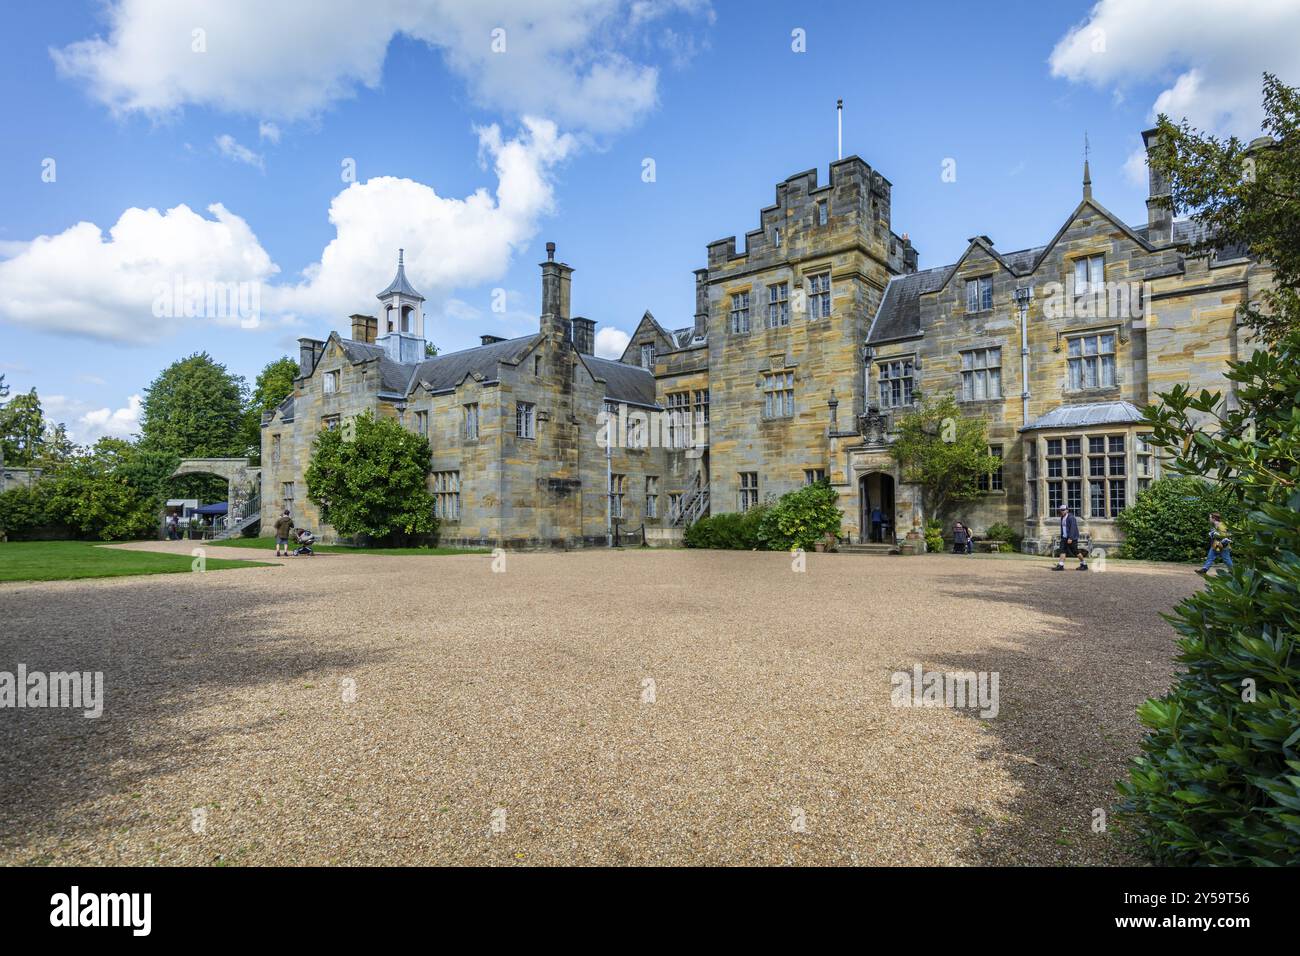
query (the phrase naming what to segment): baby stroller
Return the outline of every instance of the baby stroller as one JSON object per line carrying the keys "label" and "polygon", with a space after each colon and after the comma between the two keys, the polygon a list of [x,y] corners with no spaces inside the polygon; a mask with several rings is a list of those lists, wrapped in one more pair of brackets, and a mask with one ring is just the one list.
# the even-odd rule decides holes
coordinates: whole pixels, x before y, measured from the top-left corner
{"label": "baby stroller", "polygon": [[315,540],[314,536],[308,529],[300,529],[295,532],[295,536],[298,546],[293,552],[293,556],[310,556],[315,554],[312,545]]}

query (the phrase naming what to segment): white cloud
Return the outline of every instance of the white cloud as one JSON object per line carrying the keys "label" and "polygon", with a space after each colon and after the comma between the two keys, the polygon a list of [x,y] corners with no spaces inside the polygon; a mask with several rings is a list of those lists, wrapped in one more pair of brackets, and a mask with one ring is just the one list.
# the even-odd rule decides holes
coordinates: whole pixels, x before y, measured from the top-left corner
{"label": "white cloud", "polygon": [[259,138],[270,142],[274,144],[278,144],[281,137],[281,131],[279,127],[276,123],[263,120],[259,124]]}
{"label": "white cloud", "polygon": [[129,395],[126,406],[115,409],[104,407],[97,409],[82,401],[56,394],[41,397],[42,409],[48,423],[65,423],[71,441],[88,446],[102,437],[128,439],[139,433],[142,407],[142,396],[138,394]]}
{"label": "white cloud", "polygon": [[265,169],[263,157],[238,142],[229,134],[222,134],[215,137],[215,142],[220,152],[226,157],[235,161],[249,165],[264,171]]}
{"label": "white cloud", "polygon": [[497,177],[495,196],[482,187],[464,199],[442,197],[430,186],[405,178],[381,177],[353,184],[334,197],[328,214],[337,236],[324,248],[320,260],[307,268],[299,285],[274,288],[270,297],[275,311],[323,316],[337,322],[354,311],[371,312],[376,308],[375,294],[392,277],[398,248],[405,248],[407,277],[425,297],[427,313],[440,312],[454,289],[470,287],[499,278],[506,271],[513,253],[535,236],[539,219],[553,209],[552,169],[573,151],[574,140],[559,133],[554,123],[526,118],[520,136],[504,141],[497,125],[478,129],[481,156],[491,162]]}
{"label": "white cloud", "polygon": [[597,330],[595,338],[595,354],[599,357],[614,359],[620,358],[630,341],[630,335],[617,327],[606,326]]}
{"label": "white cloud", "polygon": [[649,23],[683,12],[692,18],[712,13],[706,0],[478,0],[473,4],[458,0],[336,0],[324,16],[315,0],[226,0],[218,5],[203,0],[119,0],[108,7],[109,34],[50,51],[61,74],[85,81],[93,95],[116,112],[169,113],[191,103],[283,121],[310,117],[360,88],[377,88],[390,39],[400,32],[440,50],[447,65],[466,82],[474,101],[515,116],[544,115],[574,129],[608,133],[630,126],[657,102],[658,70],[627,55]]}
{"label": "white cloud", "polygon": [[[155,301],[161,289],[184,283],[263,283],[278,270],[245,221],[218,203],[209,206],[210,220],[182,204],[168,210],[129,208],[105,234],[92,222],[81,222],[56,235],[37,237],[0,265],[0,318],[46,331],[75,334],[101,340],[144,343],[178,330],[191,320],[155,316]],[[214,318],[210,321],[233,322],[236,317]]]}
{"label": "white cloud", "polygon": [[[1149,122],[1162,112],[1177,122],[1185,118],[1200,129],[1249,139],[1258,135],[1261,117],[1262,70],[1268,69],[1292,85],[1300,81],[1300,4],[1292,0],[1184,0],[1172,5],[1166,0],[1099,0],[1083,23],[1071,29],[1057,44],[1049,58],[1052,74],[1076,82],[1085,82],[1123,97],[1135,84],[1155,82],[1163,88],[1150,107]],[[1129,179],[1146,182],[1145,161],[1140,151],[1129,158],[1125,166]]]}
{"label": "white cloud", "polygon": [[520,135],[506,140],[496,125],[478,129],[481,158],[496,173],[495,193],[484,187],[463,198],[441,196],[431,186],[408,179],[383,176],[349,186],[333,198],[328,215],[337,233],[297,283],[271,284],[278,270],[245,220],[214,203],[210,220],[182,205],[165,212],[128,208],[105,237],[99,226],[89,222],[9,248],[13,258],[0,261],[0,319],[55,332],[130,343],[156,341],[198,320],[240,326],[245,312],[199,310],[191,319],[162,317],[186,311],[172,292],[177,286],[240,283],[240,292],[256,293],[259,320],[291,325],[308,316],[343,327],[349,314],[376,310],[375,295],[393,275],[397,248],[406,248],[407,275],[427,299],[426,312],[436,316],[457,288],[470,288],[504,275],[515,252],[535,237],[540,219],[554,209],[553,170],[575,149],[575,141],[548,121],[525,119]]}

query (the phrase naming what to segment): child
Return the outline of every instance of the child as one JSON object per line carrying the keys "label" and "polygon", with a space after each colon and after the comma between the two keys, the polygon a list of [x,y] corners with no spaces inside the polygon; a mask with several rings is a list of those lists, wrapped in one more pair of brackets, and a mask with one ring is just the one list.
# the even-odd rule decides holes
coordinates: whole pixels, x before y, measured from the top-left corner
{"label": "child", "polygon": [[1231,555],[1231,539],[1219,513],[1210,513],[1209,547],[1204,565],[1196,569],[1196,573],[1205,575],[1217,560],[1222,559],[1230,572],[1233,566]]}

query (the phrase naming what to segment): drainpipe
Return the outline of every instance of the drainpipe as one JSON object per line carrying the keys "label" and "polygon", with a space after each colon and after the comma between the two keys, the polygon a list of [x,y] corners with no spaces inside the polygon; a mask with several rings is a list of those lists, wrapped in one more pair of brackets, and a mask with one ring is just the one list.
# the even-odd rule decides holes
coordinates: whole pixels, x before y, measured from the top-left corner
{"label": "drainpipe", "polygon": [[1022,410],[1022,427],[1029,424],[1029,403],[1030,399],[1029,376],[1029,360],[1028,327],[1027,316],[1029,303],[1032,297],[1032,287],[1016,287],[1014,293],[1020,317],[1021,350]]}
{"label": "drainpipe", "polygon": [[[608,422],[608,406],[606,406],[607,423],[606,436],[606,502],[607,524],[607,546],[612,548],[614,544],[613,535],[612,512],[612,449],[614,440],[609,433]],[[614,427],[617,428],[617,420]]]}

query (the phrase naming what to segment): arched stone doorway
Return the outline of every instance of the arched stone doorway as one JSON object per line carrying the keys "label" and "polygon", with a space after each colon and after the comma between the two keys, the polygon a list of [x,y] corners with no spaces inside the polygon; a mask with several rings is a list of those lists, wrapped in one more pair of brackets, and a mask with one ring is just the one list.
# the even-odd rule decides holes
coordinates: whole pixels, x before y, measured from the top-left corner
{"label": "arched stone doorway", "polygon": [[[864,542],[878,542],[893,544],[897,535],[896,519],[895,485],[892,475],[882,472],[870,472],[859,476],[859,526],[860,540]],[[872,520],[878,511],[878,520]]]}
{"label": "arched stone doorway", "polygon": [[226,480],[228,509],[225,523],[227,533],[236,533],[260,518],[261,469],[252,465],[249,458],[193,458],[181,460],[171,477],[192,474],[203,474],[214,475]]}

